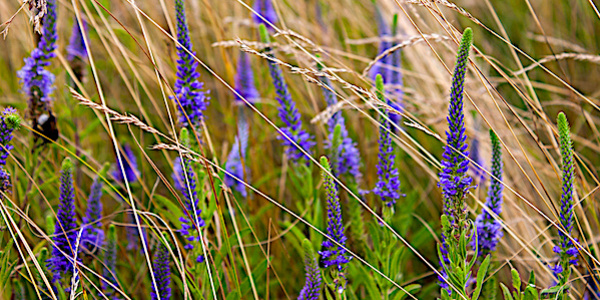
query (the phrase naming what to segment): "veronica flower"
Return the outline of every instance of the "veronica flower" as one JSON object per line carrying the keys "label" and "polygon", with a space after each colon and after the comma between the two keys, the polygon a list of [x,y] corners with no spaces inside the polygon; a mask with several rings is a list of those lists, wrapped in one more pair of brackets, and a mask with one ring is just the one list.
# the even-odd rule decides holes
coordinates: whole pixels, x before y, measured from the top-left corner
{"label": "veronica flower", "polygon": [[447,119],[449,124],[449,128],[446,132],[447,136],[447,142],[444,150],[442,163],[442,170],[439,175],[440,179],[438,186],[442,188],[442,192],[444,200],[444,212],[448,216],[450,223],[457,226],[459,222],[464,221],[466,217],[464,200],[472,183],[472,178],[467,175],[469,164],[466,139],[463,106],[463,95],[464,81],[472,37],[472,32],[468,27],[464,32],[459,51],[452,81],[449,110]]}
{"label": "veronica flower", "polygon": [[[378,56],[380,55],[390,48],[391,44],[387,39],[391,35],[390,29],[382,13],[377,5],[375,5],[375,19],[377,23],[378,33],[381,40],[378,51]],[[391,69],[389,68],[391,56],[390,55],[386,55],[377,63],[375,65],[370,71],[371,78],[375,81],[378,74],[382,74],[381,75],[387,83],[391,80]]]}
{"label": "veronica flower", "polygon": [[569,281],[570,269],[571,265],[577,265],[577,256],[578,252],[574,245],[573,240],[570,238],[575,220],[573,209],[574,205],[573,195],[575,191],[574,188],[574,167],[572,143],[570,136],[570,131],[569,124],[565,115],[561,112],[558,116],[558,126],[562,163],[562,189],[560,215],[559,219],[561,227],[566,233],[566,234],[559,230],[559,235],[560,239],[559,244],[554,247],[553,251],[559,255],[559,261],[553,269],[554,274],[558,277],[560,286],[566,285]]}
{"label": "veronica flower", "polygon": [[[292,142],[296,143],[301,148],[310,154],[310,149],[314,144],[311,135],[302,129],[301,117],[292,98],[287,85],[283,77],[281,68],[273,61],[269,59],[269,69],[278,98],[277,99],[280,105],[279,112],[279,116],[285,125],[281,130],[285,135],[282,139],[288,156],[294,163],[306,157]],[[270,39],[265,26],[261,24],[259,27],[262,42],[270,45]],[[269,57],[273,57],[273,53],[268,53]]]}
{"label": "veronica flower", "polygon": [[[393,144],[390,132],[389,112],[386,108],[382,113],[382,117],[380,117],[379,144],[378,164],[377,165],[378,181],[373,191],[376,195],[380,196],[382,200],[388,207],[392,207],[395,203],[401,197],[399,175],[397,168],[395,166],[395,157]],[[376,78],[376,93],[379,100],[385,103],[390,103],[388,99],[387,102],[384,95],[384,85],[382,76],[378,75]]]}
{"label": "veronica flower", "polygon": [[155,280],[155,284],[153,283],[151,298],[154,300],[162,299],[160,300],[169,300],[171,296],[170,280],[170,267],[169,250],[165,244],[163,244],[163,241],[159,241],[155,253],[153,261],[153,265]]}
{"label": "veronica flower", "polygon": [[67,53],[67,58],[70,62],[76,58],[83,60],[88,57],[88,52],[84,40],[84,35],[87,36],[88,26],[87,22],[82,18],[82,29],[79,25],[79,22],[75,19],[72,30],[72,34],[69,41],[69,44],[66,49]]}
{"label": "veronica flower", "polygon": [[480,180],[484,180],[486,172],[483,169],[485,164],[484,163],[480,153],[480,146],[479,139],[476,137],[472,139],[472,140],[468,158],[475,163],[470,166],[471,172],[475,178]]}
{"label": "veronica flower", "polygon": [[17,114],[16,109],[10,107],[6,107],[0,114],[0,144],[2,145],[0,148],[0,167],[6,165],[10,150],[11,150],[15,147],[9,143],[13,140],[13,134],[14,130],[19,128],[21,122],[20,118]]}
{"label": "veronica flower", "polygon": [[[360,158],[360,154],[356,143],[350,138],[345,124],[345,120],[341,112],[342,111],[336,111],[327,122],[329,134],[326,146],[331,152],[332,164],[332,169],[335,175],[338,176],[346,175],[356,179],[360,178],[361,176],[359,169],[361,163]],[[334,94],[331,82],[328,77],[322,76],[319,78],[323,85],[322,91],[328,107],[333,109],[338,102],[336,95]],[[339,126],[340,134],[340,142],[336,149],[332,149],[334,138],[334,134],[336,126]]]}
{"label": "veronica flower", "polygon": [[496,134],[490,129],[490,136],[492,147],[491,176],[489,189],[485,205],[488,208],[483,210],[477,217],[475,222],[477,230],[477,241],[473,240],[474,246],[476,241],[479,253],[479,257],[483,257],[495,250],[498,243],[503,234],[500,222],[493,217],[488,211],[488,209],[499,216],[502,210],[503,192],[502,178],[503,174],[503,167],[500,143]]}
{"label": "veronica flower", "polygon": [[84,36],[87,36],[88,30],[88,25],[86,21],[82,18],[82,27],[79,26],[79,23],[76,18],[73,25],[72,34],[70,38],[69,44],[66,49],[67,51],[67,59],[72,70],[75,76],[79,82],[83,81],[85,74],[85,62],[88,56],[88,51],[85,45]]}
{"label": "veronica flower", "polygon": [[59,280],[63,274],[72,272],[73,268],[73,262],[71,259],[74,255],[74,250],[77,233],[76,227],[77,227],[75,215],[75,198],[73,182],[73,164],[69,158],[65,158],[62,164],[61,173],[61,178],[59,204],[57,216],[57,222],[55,224],[55,232],[53,238],[52,256],[48,261],[48,268],[53,271],[54,275],[53,281]]}
{"label": "veronica flower", "polygon": [[[185,238],[189,242],[183,247],[187,250],[193,250],[195,242],[201,242],[199,228],[205,226],[205,221],[200,217],[201,212],[196,188],[196,175],[192,167],[191,161],[184,155],[182,161],[179,157],[175,160],[174,167],[174,171],[172,175],[176,187],[184,197],[184,205],[188,215],[181,217],[182,227],[179,231]],[[181,136],[180,140],[183,145],[189,145],[189,133],[184,127],[181,131]],[[205,258],[201,255],[196,258],[196,262],[202,262]]]}
{"label": "veronica flower", "polygon": [[[472,30],[468,27],[464,32],[459,50],[452,80],[448,120],[449,128],[446,132],[447,136],[447,142],[445,147],[441,164],[442,170],[439,175],[440,179],[438,186],[442,188],[444,215],[450,226],[459,233],[463,232],[466,218],[465,201],[468,189],[471,188],[472,178],[467,175],[469,163],[466,139],[463,106],[463,90],[469,52],[472,40]],[[448,236],[452,230],[448,227],[448,232],[442,232],[440,251],[442,261],[449,267],[448,252],[450,246],[455,247],[453,240],[451,245],[447,239],[451,238],[455,240],[455,237]],[[446,280],[440,278],[440,286],[450,293]],[[442,268],[442,276],[447,277],[445,268]]]}
{"label": "veronica flower", "polygon": [[[114,286],[118,287],[119,286],[116,276],[115,278],[116,272],[117,244],[117,237],[116,230],[115,226],[111,224],[108,229],[108,233],[106,242],[104,255],[104,259],[103,259],[105,267],[103,270],[103,277]],[[116,294],[115,288],[114,288],[106,282],[102,281],[103,292],[112,300],[119,299]]]}
{"label": "veronica flower", "polygon": [[199,81],[200,75],[197,70],[198,63],[194,59],[195,52],[193,52],[186,18],[184,0],[176,0],[175,3],[177,26],[177,40],[179,44],[177,46],[177,77],[174,88],[176,103],[175,103],[180,112],[179,121],[182,127],[186,127],[191,126],[195,128],[199,128],[203,117],[203,112],[206,108],[208,104],[208,99],[207,92],[203,91],[203,83]]}
{"label": "veronica flower", "polygon": [[[102,217],[102,202],[101,202],[103,183],[99,175],[93,181],[88,199],[86,214],[82,221],[83,224],[87,225],[83,233],[82,240],[82,246],[87,248],[88,250],[92,251],[103,245],[104,239],[104,232],[101,227],[102,223],[99,221]],[[103,177],[108,169],[108,164],[105,164],[100,172]]]}
{"label": "veronica flower", "polygon": [[[321,157],[321,164],[325,170],[322,173],[327,201],[327,235],[338,243],[345,247],[345,243],[347,239],[344,233],[344,227],[342,219],[341,207],[339,202],[338,191],[337,187],[332,177],[326,172],[332,172],[328,161],[326,157]],[[324,250],[318,252],[322,257],[322,262],[325,267],[335,266],[339,272],[343,272],[345,265],[352,258],[347,255],[346,250],[334,243],[329,239],[325,239],[322,244],[322,249]]]}
{"label": "veronica flower", "polygon": [[270,24],[275,24],[278,20],[277,14],[273,6],[272,0],[255,0],[253,7],[253,9],[258,14],[253,14],[254,21],[258,24],[262,24],[266,25],[270,27],[267,22],[272,23]]}
{"label": "veronica flower", "polygon": [[303,246],[305,254],[304,260],[306,276],[305,284],[299,295],[298,300],[318,300],[320,294],[322,282],[321,274],[320,270],[318,266],[317,258],[312,246],[309,240],[305,239],[303,242]]}
{"label": "veronica flower", "polygon": [[[238,134],[236,135],[234,144],[229,154],[225,165],[225,169],[240,180],[244,180],[244,171],[248,174],[248,169],[244,170],[243,161],[245,161],[248,144],[248,133],[249,127],[243,114],[240,114],[240,118],[238,124]],[[246,197],[247,193],[245,185],[240,181],[236,180],[231,176],[225,173],[225,182],[227,186],[232,187],[244,197]]]}
{"label": "veronica flower", "polygon": [[240,96],[236,94],[235,98],[239,104],[245,104],[242,98],[251,103],[253,103],[259,98],[259,94],[255,86],[254,80],[254,76],[250,62],[249,56],[247,52],[242,51],[238,61],[237,72],[235,76],[235,90]]}
{"label": "veronica flower", "polygon": [[29,106],[33,113],[32,118],[37,120],[37,112],[45,106],[38,102],[47,102],[51,100],[50,96],[53,90],[54,75],[44,68],[50,64],[48,60],[55,57],[56,42],[58,37],[56,27],[56,0],[46,0],[46,7],[47,10],[43,17],[42,34],[39,42],[37,46],[31,53],[30,57],[25,59],[25,66],[17,72],[17,76],[21,79],[22,87],[22,92],[29,96]]}
{"label": "veronica flower", "polygon": [[[113,177],[119,182],[123,183],[125,179],[130,183],[136,182],[140,173],[138,168],[137,159],[130,146],[126,144],[123,144],[121,154],[121,163],[116,166],[112,173]],[[124,177],[120,165],[122,164],[125,175]]]}

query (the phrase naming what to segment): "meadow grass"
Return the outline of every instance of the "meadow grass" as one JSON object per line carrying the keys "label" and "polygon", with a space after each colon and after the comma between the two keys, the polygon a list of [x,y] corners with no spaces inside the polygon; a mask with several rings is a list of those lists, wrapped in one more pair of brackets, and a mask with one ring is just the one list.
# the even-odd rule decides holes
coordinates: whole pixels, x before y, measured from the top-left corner
{"label": "meadow grass", "polygon": [[[540,0],[477,1],[415,0],[199,1],[161,0],[1,0],[0,11],[4,39],[0,41],[0,192],[0,299],[540,299],[600,299],[597,188],[600,145],[599,55],[600,12],[592,0]],[[57,43],[53,49],[52,37],[40,11],[55,2]],[[443,178],[472,178],[472,183],[449,187]],[[465,32],[471,32],[473,45],[459,50]],[[58,132],[51,130],[54,116]],[[182,26],[184,8],[187,27]]]}

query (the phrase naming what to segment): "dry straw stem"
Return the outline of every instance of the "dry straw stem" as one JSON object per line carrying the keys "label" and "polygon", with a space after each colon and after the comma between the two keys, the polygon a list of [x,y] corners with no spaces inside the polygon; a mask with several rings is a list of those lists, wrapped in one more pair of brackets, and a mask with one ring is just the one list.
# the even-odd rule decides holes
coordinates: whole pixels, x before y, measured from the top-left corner
{"label": "dry straw stem", "polygon": [[417,44],[423,42],[427,40],[438,42],[450,40],[449,36],[445,36],[436,34],[425,34],[421,36],[414,36],[394,46],[389,48],[377,56],[374,60],[369,63],[362,73],[363,76],[367,76],[367,75],[370,70],[375,64],[386,56],[400,49]]}
{"label": "dry straw stem", "polygon": [[536,62],[516,72],[512,72],[515,77],[529,71],[547,62],[554,61],[569,59],[573,59],[577,61],[585,61],[597,64],[600,64],[600,56],[596,55],[589,54],[575,53],[559,53],[561,54],[547,56]]}

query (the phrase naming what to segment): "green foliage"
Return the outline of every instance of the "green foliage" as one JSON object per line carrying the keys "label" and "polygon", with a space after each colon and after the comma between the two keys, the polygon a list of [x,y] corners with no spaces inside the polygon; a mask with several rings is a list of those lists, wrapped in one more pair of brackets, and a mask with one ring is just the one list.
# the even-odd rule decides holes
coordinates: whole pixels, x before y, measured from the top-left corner
{"label": "green foliage", "polygon": [[527,285],[522,290],[521,279],[519,274],[517,270],[511,268],[512,280],[512,286],[514,290],[511,295],[510,291],[502,282],[500,284],[505,300],[536,300],[540,299],[535,283],[535,277],[532,271]]}

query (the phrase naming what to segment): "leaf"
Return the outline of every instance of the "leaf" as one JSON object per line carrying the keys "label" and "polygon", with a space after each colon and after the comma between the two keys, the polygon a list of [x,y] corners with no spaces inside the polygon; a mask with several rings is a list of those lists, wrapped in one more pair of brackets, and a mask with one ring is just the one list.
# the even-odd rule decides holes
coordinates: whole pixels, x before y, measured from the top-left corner
{"label": "leaf", "polygon": [[504,299],[507,300],[513,300],[515,299],[511,296],[510,292],[506,286],[502,283],[500,283],[500,285],[504,295]]}
{"label": "leaf", "polygon": [[234,291],[230,292],[226,299],[227,300],[232,300],[241,299],[238,294],[237,291]]}
{"label": "leaf", "polygon": [[480,266],[477,275],[477,283],[475,291],[474,291],[472,299],[474,300],[478,299],[480,294],[483,287],[484,279],[487,273],[487,271],[489,267],[491,259],[491,255],[487,255],[486,257]]}
{"label": "leaf", "polygon": [[539,296],[536,288],[532,286],[527,286],[527,287],[524,292],[524,300],[538,300]]}
{"label": "leaf", "polygon": [[520,276],[517,270],[513,269],[511,269],[512,280],[513,288],[514,286],[515,290],[520,291],[521,289],[521,281]]}
{"label": "leaf", "polygon": [[[399,289],[395,292],[393,293],[391,299],[396,300],[401,300],[406,298],[407,297],[407,293]],[[405,290],[412,295],[416,292],[421,288],[421,285],[417,284],[411,284],[404,287]]]}
{"label": "leaf", "polygon": [[182,210],[176,203],[169,199],[161,195],[155,194],[154,197],[157,201],[156,205],[165,209],[162,211],[169,212],[163,215],[173,224],[179,224],[182,222],[178,218],[185,216]]}

